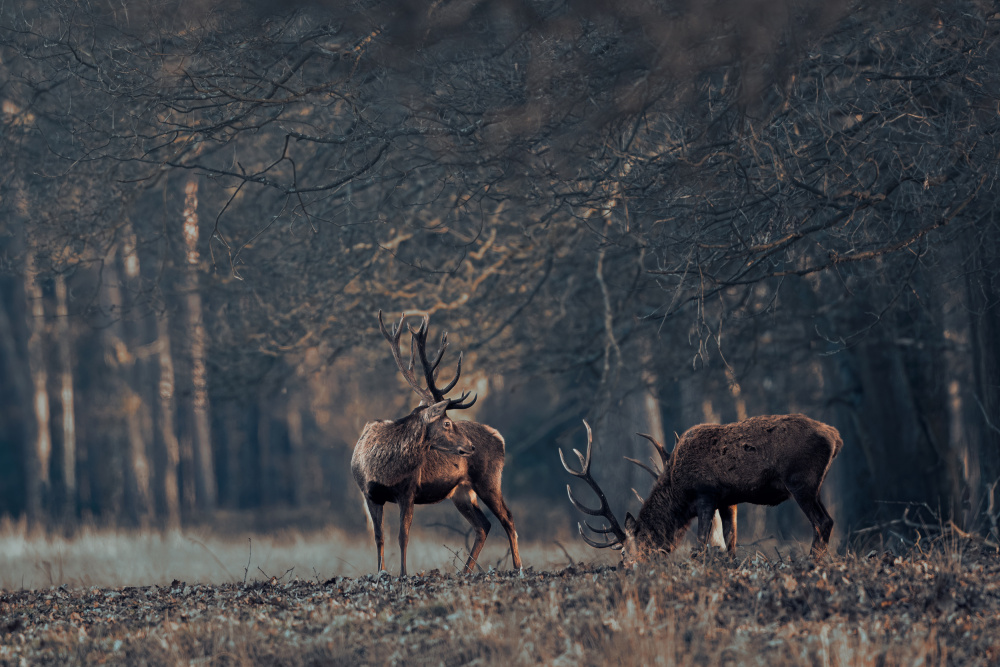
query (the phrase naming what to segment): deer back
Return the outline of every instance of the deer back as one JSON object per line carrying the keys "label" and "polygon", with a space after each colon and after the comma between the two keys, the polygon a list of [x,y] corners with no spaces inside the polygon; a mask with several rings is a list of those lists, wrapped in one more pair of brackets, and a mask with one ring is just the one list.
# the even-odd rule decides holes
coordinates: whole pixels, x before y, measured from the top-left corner
{"label": "deer back", "polygon": [[759,502],[769,504],[767,496],[773,485],[777,489],[792,474],[821,481],[843,444],[835,428],[799,414],[753,417],[737,423],[724,425],[704,424],[693,427],[684,433],[673,453],[670,467],[670,483],[678,489],[723,488],[734,494],[748,496],[743,502]]}

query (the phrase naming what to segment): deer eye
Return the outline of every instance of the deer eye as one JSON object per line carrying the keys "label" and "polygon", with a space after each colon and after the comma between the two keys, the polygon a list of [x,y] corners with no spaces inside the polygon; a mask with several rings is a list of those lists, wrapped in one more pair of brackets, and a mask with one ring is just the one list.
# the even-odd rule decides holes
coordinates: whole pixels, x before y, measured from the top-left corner
{"label": "deer eye", "polygon": [[445,420],[443,423],[444,428],[449,429],[451,428],[452,424],[450,421],[451,420]]}

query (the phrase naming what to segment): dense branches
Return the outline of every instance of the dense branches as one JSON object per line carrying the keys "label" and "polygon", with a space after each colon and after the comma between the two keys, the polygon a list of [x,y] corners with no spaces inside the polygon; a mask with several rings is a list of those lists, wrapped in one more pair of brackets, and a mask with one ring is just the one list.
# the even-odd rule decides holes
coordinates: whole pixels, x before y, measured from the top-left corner
{"label": "dense branches", "polygon": [[[182,424],[175,443],[173,393],[150,389],[173,373],[169,351],[179,357],[177,384],[191,385],[200,367],[179,322],[204,320],[215,439],[214,460],[222,503],[241,504],[239,453],[253,441],[255,474],[282,441],[295,456],[311,456],[302,429],[348,438],[364,402],[318,380],[369,367],[378,350],[374,311],[417,310],[460,333],[482,383],[505,373],[516,387],[549,386],[549,413],[523,429],[537,454],[582,411],[630,414],[649,395],[682,427],[727,413],[845,410],[840,426],[873,495],[884,454],[911,445],[947,475],[901,474],[887,494],[960,498],[964,484],[978,500],[1000,464],[985,454],[996,424],[996,355],[988,342],[997,325],[997,101],[1000,97],[997,13],[985,4],[936,6],[760,3],[450,3],[310,2],[289,8],[268,3],[125,3],[106,8],[67,0],[35,0],[0,14],[1,143],[10,160],[1,177],[6,279],[21,289],[26,265],[70,285],[69,318],[100,330],[129,327],[103,339],[118,367],[89,358],[99,391],[140,395],[140,415],[114,457],[123,462],[145,436],[150,453],[156,485],[185,485],[197,475]],[[7,297],[14,346],[0,355],[28,385],[32,370],[18,366],[31,324],[23,298]],[[871,394],[896,395],[900,424],[884,419]],[[83,325],[51,335],[71,338],[81,351],[97,343]],[[961,471],[960,458],[983,453],[982,479]],[[10,388],[5,419],[13,423],[27,402]],[[199,220],[196,252],[185,243],[183,219]],[[911,429],[910,444],[881,443],[902,424]],[[162,492],[161,510],[175,516],[177,500]],[[185,208],[185,188],[198,191],[196,209]],[[287,405],[271,406],[270,397],[289,390]],[[124,367],[128,383],[108,379]]]}

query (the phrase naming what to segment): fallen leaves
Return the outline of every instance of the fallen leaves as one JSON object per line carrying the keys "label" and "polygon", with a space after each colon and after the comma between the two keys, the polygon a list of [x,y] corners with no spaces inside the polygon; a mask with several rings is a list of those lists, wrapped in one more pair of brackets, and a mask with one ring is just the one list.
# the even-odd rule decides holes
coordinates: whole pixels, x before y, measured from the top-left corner
{"label": "fallen leaves", "polygon": [[1000,559],[994,554],[967,554],[958,560],[946,554],[927,558],[874,557],[772,562],[758,555],[739,562],[711,555],[665,562],[635,570],[579,565],[554,572],[495,572],[473,575],[446,575],[436,570],[405,578],[382,574],[322,581],[268,579],[247,584],[206,585],[175,580],[168,586],[17,591],[0,593],[0,662],[5,664],[108,663],[174,664],[205,660],[217,664],[294,664],[348,662],[355,664],[458,663],[649,664],[656,661],[761,664],[796,664],[813,660],[844,664],[905,664],[923,660],[941,664],[987,664],[1000,650]]}

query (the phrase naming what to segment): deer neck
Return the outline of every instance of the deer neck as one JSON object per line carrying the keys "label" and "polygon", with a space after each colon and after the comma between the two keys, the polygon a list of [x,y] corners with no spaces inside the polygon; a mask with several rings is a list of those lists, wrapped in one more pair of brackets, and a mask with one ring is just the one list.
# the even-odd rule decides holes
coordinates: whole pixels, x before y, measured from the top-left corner
{"label": "deer neck", "polygon": [[639,537],[651,548],[672,551],[683,537],[694,516],[689,505],[680,492],[666,479],[660,478],[640,510],[637,521],[640,531]]}
{"label": "deer neck", "polygon": [[427,427],[420,418],[407,417],[399,420],[379,423],[378,433],[372,438],[373,445],[369,449],[369,458],[378,472],[378,477],[383,484],[392,485],[418,474],[425,460],[428,449],[427,434]]}

